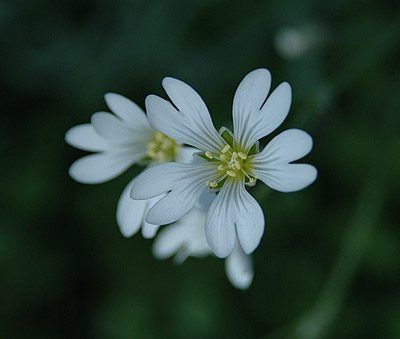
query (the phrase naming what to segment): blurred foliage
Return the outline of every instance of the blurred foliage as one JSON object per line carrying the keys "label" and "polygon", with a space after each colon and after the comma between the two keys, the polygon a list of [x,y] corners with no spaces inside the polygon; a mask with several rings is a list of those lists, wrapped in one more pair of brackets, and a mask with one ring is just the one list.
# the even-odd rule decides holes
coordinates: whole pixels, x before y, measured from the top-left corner
{"label": "blurred foliage", "polygon": [[[0,336],[4,338],[363,338],[400,338],[399,208],[400,200],[400,123],[399,104],[400,82],[400,14],[398,1],[290,1],[188,1],[3,0],[0,4],[0,89],[4,122],[0,124],[2,161],[2,205],[0,236],[1,297]],[[264,208],[267,225],[263,241],[254,255],[256,275],[253,284],[247,292],[235,290],[225,278],[223,261],[216,258],[189,259],[181,266],[155,260],[151,254],[151,242],[138,236],[126,240],[120,235],[115,220],[115,206],[123,188],[141,168],[135,167],[111,183],[93,186],[80,185],[67,176],[69,164],[85,153],[66,146],[63,137],[68,128],[88,121],[92,112],[106,109],[102,94],[111,91],[123,94],[143,107],[145,96],[150,93],[162,94],[161,81],[164,76],[174,76],[192,85],[206,101],[217,127],[230,124],[231,104],[236,86],[246,73],[258,67],[269,67],[273,76],[273,87],[285,80],[290,82],[294,92],[291,115],[276,133],[290,127],[303,128],[314,136],[314,150],[305,160],[318,166],[319,178],[312,186],[301,192],[290,194],[274,192],[260,184],[251,190]],[[299,28],[312,26],[322,38],[298,57],[287,60],[276,49],[276,33],[285,28]]]}

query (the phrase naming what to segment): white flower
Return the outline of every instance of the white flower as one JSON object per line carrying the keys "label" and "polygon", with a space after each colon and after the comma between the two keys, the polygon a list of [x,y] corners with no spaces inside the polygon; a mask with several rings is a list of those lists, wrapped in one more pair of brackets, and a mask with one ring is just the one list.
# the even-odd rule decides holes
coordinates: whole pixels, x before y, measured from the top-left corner
{"label": "white flower", "polygon": [[[160,231],[155,240],[153,246],[153,255],[159,259],[165,259],[174,255],[174,263],[181,264],[189,256],[201,258],[211,254],[212,252],[207,242],[204,228],[207,214],[207,210],[195,206],[192,210],[175,223],[165,227]],[[241,289],[247,289],[251,284],[254,276],[252,258],[244,253],[237,241],[231,254],[225,259],[225,268],[227,276],[234,287]]]}
{"label": "white flower", "polygon": [[147,199],[166,193],[149,211],[145,220],[154,224],[166,224],[176,221],[188,212],[195,204],[205,189],[219,192],[208,212],[205,229],[208,242],[211,248],[218,257],[226,257],[232,252],[237,237],[245,253],[250,254],[258,245],[264,232],[264,217],[261,208],[254,198],[247,192],[245,185],[254,185],[257,178],[273,189],[283,192],[293,192],[304,188],[309,185],[316,179],[317,173],[316,168],[308,164],[291,163],[307,155],[312,147],[312,139],[306,132],[296,129],[287,130],[277,136],[259,153],[257,141],[274,131],[284,120],[288,114],[291,102],[291,89],[289,84],[285,82],[281,84],[267,97],[271,83],[271,75],[267,69],[258,69],[248,74],[241,82],[235,94],[233,104],[233,119],[234,135],[224,128],[218,133],[214,127],[206,105],[198,94],[184,82],[171,78],[164,78],[163,86],[174,105],[158,96],[151,95],[146,98],[146,106],[150,122],[162,132],[178,142],[189,144],[203,151],[199,157],[202,161],[190,164],[178,163],[166,163],[148,169],[138,177],[133,186],[131,196],[135,199]]}
{"label": "white flower", "polygon": [[[92,184],[102,183],[113,179],[122,173],[135,163],[152,165],[168,161],[179,160],[177,161],[187,160],[189,152],[191,158],[193,148],[181,148],[176,142],[155,129],[149,122],[146,115],[141,108],[128,99],[118,94],[108,93],[105,97],[105,101],[114,114],[103,112],[94,113],[91,118],[91,123],[76,126],[67,131],[65,138],[67,143],[79,149],[98,153],[85,156],[74,162],[69,169],[69,173],[72,178],[81,183]],[[117,207],[117,220],[122,234],[127,237],[131,236],[137,232],[142,224],[142,235],[147,238],[153,237],[159,226],[144,222],[144,217],[151,206],[155,204],[162,196],[143,201],[132,200],[129,195],[134,178],[125,189],[122,194]]]}

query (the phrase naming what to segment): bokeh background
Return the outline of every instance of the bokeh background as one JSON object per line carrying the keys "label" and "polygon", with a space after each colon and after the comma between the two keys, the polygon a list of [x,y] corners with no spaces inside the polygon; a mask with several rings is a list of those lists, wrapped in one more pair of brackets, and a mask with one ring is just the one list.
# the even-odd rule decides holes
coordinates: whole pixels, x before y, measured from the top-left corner
{"label": "bokeh background", "polygon": [[[398,1],[320,0],[290,1],[189,1],[1,0],[0,5],[0,93],[2,106],[1,145],[0,310],[0,338],[400,338],[400,273],[399,269],[400,141],[400,14]],[[305,160],[319,168],[319,178],[312,186],[300,192],[289,194],[277,193],[258,183],[252,192],[263,207],[267,224],[264,238],[254,255],[255,277],[250,289],[244,292],[233,288],[226,279],[223,261],[213,257],[202,259],[190,258],[179,267],[170,260],[160,261],[151,257],[152,242],[137,235],[130,239],[122,238],[115,220],[115,208],[122,189],[141,168],[137,166],[111,182],[92,186],[75,183],[67,174],[70,164],[84,154],[64,143],[64,133],[72,126],[87,122],[95,111],[107,110],[103,97],[104,93],[111,91],[126,95],[144,108],[144,98],[149,92],[164,96],[160,81],[165,76],[174,76],[192,85],[206,101],[217,127],[231,124],[231,105],[235,88],[245,74],[258,67],[269,67],[273,76],[273,88],[286,79],[293,87],[293,103],[289,117],[274,135],[290,126],[304,129],[314,136],[314,150]]]}

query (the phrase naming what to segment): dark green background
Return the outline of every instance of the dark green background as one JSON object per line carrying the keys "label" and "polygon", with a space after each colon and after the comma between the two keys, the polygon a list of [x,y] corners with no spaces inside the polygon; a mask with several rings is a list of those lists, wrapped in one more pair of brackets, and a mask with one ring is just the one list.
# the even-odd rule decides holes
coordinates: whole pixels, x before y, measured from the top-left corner
{"label": "dark green background", "polygon": [[[2,0],[0,4],[0,87],[2,118],[0,126],[1,143],[0,312],[0,338],[400,338],[399,246],[400,151],[400,16],[398,1],[191,1],[52,1],[48,0],[22,1]],[[286,79],[293,87],[293,103],[289,117],[276,133],[291,127],[303,128],[314,136],[314,150],[305,160],[319,168],[319,179],[304,191],[288,194],[271,191],[261,183],[251,190],[264,209],[267,225],[263,240],[254,255],[256,278],[247,292],[234,289],[225,277],[223,261],[216,258],[189,259],[181,266],[154,259],[151,253],[152,242],[138,235],[130,239],[122,238],[115,221],[115,209],[121,190],[140,168],[136,167],[110,183],[90,186],[76,183],[66,174],[70,164],[85,153],[65,145],[64,135],[68,128],[88,121],[94,111],[107,110],[102,95],[109,91],[123,94],[143,107],[145,96],[151,93],[165,96],[160,83],[164,76],[174,76],[192,85],[206,101],[217,127],[231,124],[231,105],[235,88],[246,73],[258,67],[268,67],[273,75],[273,88]],[[325,40],[296,60],[284,60],[274,48],[275,35],[282,27],[300,27],[311,24],[322,30]]]}

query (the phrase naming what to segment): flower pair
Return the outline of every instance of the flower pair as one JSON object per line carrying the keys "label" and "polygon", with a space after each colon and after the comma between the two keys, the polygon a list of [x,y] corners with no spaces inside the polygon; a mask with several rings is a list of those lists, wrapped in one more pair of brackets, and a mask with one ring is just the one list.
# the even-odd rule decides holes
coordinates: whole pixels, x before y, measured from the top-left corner
{"label": "flower pair", "polygon": [[[70,173],[75,180],[87,183],[96,183],[110,180],[138,161],[148,163],[148,168],[130,183],[123,193],[118,206],[117,219],[124,235],[134,234],[143,222],[144,235],[154,236],[158,226],[177,222],[161,232],[155,243],[154,254],[171,253],[171,248],[178,251],[177,238],[187,246],[177,257],[214,252],[216,256],[227,259],[227,274],[233,284],[240,288],[247,288],[252,279],[251,258],[247,256],[258,246],[264,231],[264,217],[260,206],[246,190],[246,186],[253,186],[258,179],[273,189],[284,192],[293,192],[308,186],[316,179],[317,171],[312,165],[292,163],[309,153],[312,147],[312,139],[306,132],[296,129],[287,130],[277,136],[260,152],[258,140],[274,131],[286,119],[291,103],[291,89],[288,83],[282,83],[268,96],[271,84],[271,76],[267,69],[258,69],[245,76],[235,94],[233,104],[233,133],[226,128],[216,131],[204,101],[191,87],[181,81],[171,78],[164,78],[162,85],[173,103],[151,94],[145,99],[149,123],[140,108],[125,98],[114,94],[106,94],[107,103],[116,116],[108,113],[94,113],[90,125],[81,125],[70,130],[66,136],[67,142],[79,148],[100,153],[82,158],[71,166]],[[202,250],[196,244],[195,239],[202,239]],[[169,251],[160,249],[162,242]],[[189,160],[186,154],[193,154],[193,159]],[[133,199],[129,200],[129,191]]]}
{"label": "flower pair", "polygon": [[[177,143],[154,128],[149,122],[146,115],[138,106],[128,99],[118,94],[108,93],[105,97],[106,103],[114,114],[106,112],[98,112],[93,114],[90,123],[76,126],[67,131],[65,138],[69,144],[79,149],[96,153],[82,157],[74,162],[69,169],[70,176],[77,181],[86,184],[99,184],[113,179],[121,174],[135,163],[148,167],[170,161],[189,162],[193,160],[192,153],[200,151],[191,147],[186,147]],[[198,204],[190,212],[175,223],[164,228],[158,235],[153,245],[153,255],[161,260],[175,255],[174,262],[181,264],[188,256],[201,257],[213,254],[205,238],[204,226],[208,207],[216,195],[205,193]],[[130,198],[130,192],[135,179],[134,177],[122,193],[117,206],[117,220],[121,233],[126,237],[131,237],[141,229],[143,237],[149,239],[154,237],[158,231],[159,225],[149,223],[144,219],[148,211],[163,195],[148,200],[134,200]],[[225,263],[227,276],[234,286],[241,289],[247,289],[252,282],[253,276],[252,259],[238,246]]]}

